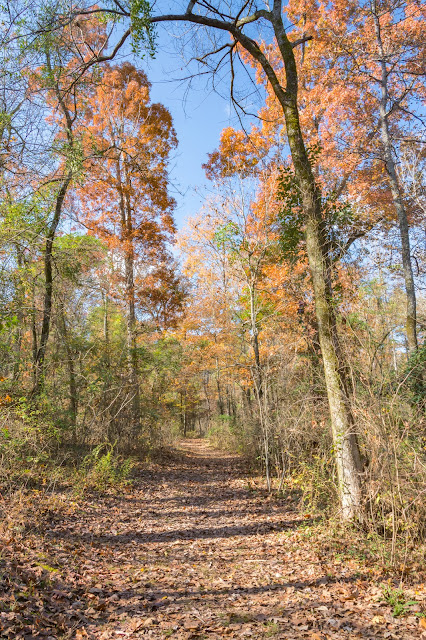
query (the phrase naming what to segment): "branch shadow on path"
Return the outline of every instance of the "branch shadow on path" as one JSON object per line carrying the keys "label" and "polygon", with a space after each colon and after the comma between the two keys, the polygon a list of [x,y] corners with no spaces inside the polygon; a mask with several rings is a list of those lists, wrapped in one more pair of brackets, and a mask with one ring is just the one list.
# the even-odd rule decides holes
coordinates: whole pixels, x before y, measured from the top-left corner
{"label": "branch shadow on path", "polygon": [[75,543],[87,543],[93,546],[101,546],[107,544],[128,544],[134,542],[141,544],[173,542],[180,540],[196,540],[236,538],[240,537],[266,535],[274,532],[297,528],[298,526],[313,523],[313,519],[299,519],[269,523],[258,523],[250,525],[243,525],[215,527],[197,527],[175,530],[169,530],[157,532],[129,532],[114,534],[109,533],[95,534],[90,532],[78,533],[65,529],[56,530],[48,533],[49,538],[54,539],[71,540]]}

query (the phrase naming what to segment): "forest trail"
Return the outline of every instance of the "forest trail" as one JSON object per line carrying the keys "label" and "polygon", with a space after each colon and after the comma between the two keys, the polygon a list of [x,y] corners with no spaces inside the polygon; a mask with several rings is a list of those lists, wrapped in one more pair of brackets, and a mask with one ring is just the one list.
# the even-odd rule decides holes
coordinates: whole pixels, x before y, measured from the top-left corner
{"label": "forest trail", "polygon": [[21,542],[9,541],[9,548],[15,555],[9,566],[9,578],[4,577],[0,600],[14,592],[15,608],[1,614],[2,638],[65,638],[107,640],[117,638],[177,638],[181,639],[264,638],[324,640],[328,639],[387,638],[408,640],[421,637],[423,630],[414,614],[395,619],[388,604],[383,601],[377,576],[353,562],[321,557],[307,534],[307,519],[299,514],[293,501],[268,498],[262,491],[251,489],[240,458],[215,451],[204,440],[185,440],[170,461],[141,472],[136,485],[118,495],[94,496],[77,501],[64,497],[56,512],[21,538]]}

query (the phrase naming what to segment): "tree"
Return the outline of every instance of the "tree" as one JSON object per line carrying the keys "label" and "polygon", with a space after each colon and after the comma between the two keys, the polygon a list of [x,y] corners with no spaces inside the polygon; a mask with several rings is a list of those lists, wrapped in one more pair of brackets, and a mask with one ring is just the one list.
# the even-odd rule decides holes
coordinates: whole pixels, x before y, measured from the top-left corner
{"label": "tree", "polygon": [[[284,115],[287,136],[303,209],[307,251],[313,285],[317,320],[331,419],[343,517],[352,518],[360,515],[362,499],[360,456],[350,409],[344,370],[339,359],[338,337],[336,331],[332,295],[330,289],[330,262],[327,253],[327,221],[323,215],[319,185],[315,179],[310,159],[304,141],[300,121],[298,105],[298,75],[294,49],[308,40],[308,35],[294,41],[290,39],[284,24],[282,2],[275,0],[272,10],[264,9],[258,10],[250,5],[237,7],[231,19],[223,16],[220,8],[209,5],[206,10],[200,5],[200,13],[193,13],[199,6],[191,0],[185,13],[160,16],[151,18],[151,23],[170,22],[186,22],[202,25],[214,31],[225,32],[231,36],[231,43],[225,44],[211,52],[213,56],[227,47],[232,61],[241,49],[260,67],[266,76]],[[247,26],[262,20],[267,22],[272,29],[279,55],[272,61],[268,55],[267,47],[263,46],[247,34]],[[282,65],[285,71],[285,86],[279,81],[278,72]]]}
{"label": "tree", "polygon": [[[398,176],[398,168],[406,142],[413,141],[425,123],[420,110],[415,107],[424,100],[423,66],[425,34],[423,9],[416,3],[371,0],[367,5],[356,1],[346,3],[344,9],[339,2],[333,2],[329,7],[320,9],[321,33],[317,33],[323,43],[322,58],[332,70],[334,87],[339,93],[339,104],[349,107],[345,117],[352,131],[362,132],[363,144],[355,148],[360,164],[376,166],[376,173],[372,181],[378,188],[383,209],[387,208],[387,219],[397,218],[401,242],[402,269],[407,301],[406,332],[409,352],[414,353],[417,348],[416,317],[416,298],[410,247],[409,226],[413,216]],[[308,29],[315,33],[318,18],[318,10],[313,5],[307,9]],[[365,108],[361,126],[349,104],[355,100]],[[368,189],[373,191],[371,181]],[[329,64],[332,58],[335,65]]]}
{"label": "tree", "polygon": [[[150,85],[145,74],[127,62],[117,67],[106,67],[96,88],[88,97],[85,109],[84,135],[87,152],[92,156],[83,185],[78,190],[79,201],[84,212],[84,225],[93,233],[100,237],[117,255],[117,270],[118,282],[124,284],[124,297],[126,302],[128,363],[131,391],[133,398],[133,421],[136,429],[140,422],[140,408],[137,334],[138,305],[157,296],[157,321],[166,324],[172,321],[172,315],[182,304],[183,294],[174,275],[173,261],[167,247],[173,236],[174,224],[171,212],[175,203],[168,193],[168,178],[167,167],[170,154],[177,142],[170,114],[164,106],[150,102]],[[164,288],[152,288],[154,280]],[[166,301],[170,297],[168,309]]]}
{"label": "tree", "polygon": [[[327,221],[323,216],[320,189],[315,179],[310,159],[305,146],[300,121],[298,105],[298,75],[294,49],[309,40],[309,35],[292,41],[284,24],[282,0],[275,0],[272,8],[258,10],[253,4],[236,6],[234,15],[229,16],[229,8],[224,14],[219,6],[199,4],[191,0],[184,13],[150,16],[148,7],[142,4],[137,12],[127,11],[117,2],[114,6],[114,13],[132,21],[132,25],[121,37],[109,55],[95,53],[85,67],[110,59],[117,53],[131,35],[136,46],[142,38],[151,43],[152,25],[173,22],[180,22],[203,26],[214,33],[227,34],[231,41],[223,40],[203,56],[203,61],[212,56],[223,58],[228,54],[232,65],[242,51],[263,70],[284,115],[287,135],[304,214],[307,251],[314,290],[317,321],[331,418],[342,511],[344,518],[353,518],[360,514],[362,498],[360,474],[360,459],[344,374],[344,369],[339,361],[338,337],[336,331],[332,295],[330,289],[330,264],[327,254]],[[268,47],[258,42],[247,33],[260,20],[271,28],[279,55],[272,58],[268,55]],[[277,71],[283,67],[285,71],[285,86],[280,82]],[[110,7],[100,8],[94,11],[110,13]],[[91,13],[94,9],[90,8],[76,14]]]}

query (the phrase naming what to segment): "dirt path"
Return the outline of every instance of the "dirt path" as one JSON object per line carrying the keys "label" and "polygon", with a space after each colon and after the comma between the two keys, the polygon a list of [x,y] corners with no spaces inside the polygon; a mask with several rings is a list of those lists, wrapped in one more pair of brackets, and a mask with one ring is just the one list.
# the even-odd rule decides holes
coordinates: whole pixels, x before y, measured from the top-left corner
{"label": "dirt path", "polygon": [[[169,464],[143,472],[135,488],[121,495],[64,502],[57,518],[29,534],[19,543],[8,541],[16,556],[9,568],[13,576],[3,576],[3,602],[9,602],[9,608],[1,607],[2,638],[90,638],[107,640],[117,638],[178,638],[182,639],[255,638],[307,639],[311,640],[373,638],[420,639],[423,630],[414,614],[394,619],[388,605],[382,602],[378,584],[354,563],[337,561],[331,564],[318,556],[306,533],[307,520],[297,514],[290,501],[276,502],[249,489],[239,459],[213,451],[201,439],[182,443],[180,455]],[[20,584],[20,593],[14,595],[15,608],[10,608],[9,595]]]}

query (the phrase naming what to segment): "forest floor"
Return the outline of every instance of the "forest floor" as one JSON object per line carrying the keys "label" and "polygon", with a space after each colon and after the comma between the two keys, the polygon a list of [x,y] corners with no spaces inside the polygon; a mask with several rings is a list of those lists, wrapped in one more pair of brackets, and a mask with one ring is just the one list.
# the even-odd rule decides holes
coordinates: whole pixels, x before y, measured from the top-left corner
{"label": "forest floor", "polygon": [[373,563],[321,551],[321,545],[312,536],[315,529],[309,514],[301,514],[294,498],[278,500],[251,486],[241,459],[211,449],[206,441],[193,439],[183,442],[169,461],[143,469],[132,486],[118,493],[109,492],[77,498],[72,492],[57,492],[44,507],[35,490],[33,499],[20,505],[26,514],[20,532],[4,532],[0,561],[0,638],[94,639],[99,640],[173,637],[178,639],[271,638],[292,640],[373,639],[404,639],[426,638],[426,618],[422,617],[426,601],[426,588],[419,578],[411,579],[402,613],[395,618],[393,607],[383,597],[383,585],[387,578]]}

